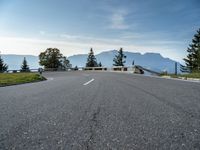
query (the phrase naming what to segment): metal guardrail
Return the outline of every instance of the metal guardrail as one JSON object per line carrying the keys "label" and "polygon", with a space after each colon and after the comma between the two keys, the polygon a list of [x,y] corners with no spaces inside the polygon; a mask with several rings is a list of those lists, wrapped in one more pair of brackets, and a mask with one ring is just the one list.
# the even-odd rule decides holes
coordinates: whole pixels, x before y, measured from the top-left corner
{"label": "metal guardrail", "polygon": [[153,74],[160,75],[161,73],[154,71],[153,71],[149,69],[147,69],[141,66],[136,66],[139,68],[143,70],[144,71],[146,71]]}

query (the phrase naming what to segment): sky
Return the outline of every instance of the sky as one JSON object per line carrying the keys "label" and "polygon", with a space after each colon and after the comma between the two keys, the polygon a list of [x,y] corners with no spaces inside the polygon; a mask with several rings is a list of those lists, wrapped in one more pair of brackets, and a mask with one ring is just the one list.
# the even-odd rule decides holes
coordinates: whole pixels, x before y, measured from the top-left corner
{"label": "sky", "polygon": [[69,56],[76,54],[87,54],[92,46],[93,50],[97,54],[103,51],[118,49],[121,47],[126,51],[143,53],[150,52],[159,53],[164,56],[181,62],[183,58],[187,55],[186,50],[196,32],[200,27],[200,0],[116,0],[0,0],[0,50],[2,54],[23,54],[36,55],[50,47],[54,47],[59,48],[64,55]]}

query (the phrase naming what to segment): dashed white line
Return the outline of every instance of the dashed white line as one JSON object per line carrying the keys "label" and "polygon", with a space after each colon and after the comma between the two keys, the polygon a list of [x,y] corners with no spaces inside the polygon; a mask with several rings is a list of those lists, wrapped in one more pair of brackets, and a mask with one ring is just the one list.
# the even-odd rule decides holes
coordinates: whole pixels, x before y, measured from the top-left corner
{"label": "dashed white line", "polygon": [[91,79],[91,80],[83,84],[83,85],[87,85],[94,81],[94,79]]}

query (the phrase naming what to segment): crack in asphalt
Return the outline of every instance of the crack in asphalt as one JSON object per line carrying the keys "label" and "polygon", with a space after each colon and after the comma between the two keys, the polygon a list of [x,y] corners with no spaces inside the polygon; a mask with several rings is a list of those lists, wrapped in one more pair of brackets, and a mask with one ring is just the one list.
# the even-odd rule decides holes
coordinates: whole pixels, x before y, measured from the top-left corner
{"label": "crack in asphalt", "polygon": [[[139,87],[132,84],[129,83],[131,82],[126,82],[126,86],[127,85],[131,87],[135,87],[134,88],[141,91],[141,92],[145,92],[144,93],[149,95],[153,97],[157,100],[172,108],[176,111],[184,113],[187,117],[192,118],[194,118],[198,120],[200,119],[200,116],[192,113],[186,110],[180,106],[174,103],[169,101],[162,97],[157,96],[154,94],[144,89]],[[119,80],[117,81],[121,82],[123,81]],[[130,79],[129,81],[131,81]]]}
{"label": "crack in asphalt", "polygon": [[90,121],[89,131],[90,135],[88,139],[86,141],[85,146],[86,144],[86,149],[89,150],[93,149],[92,148],[92,145],[94,141],[93,142],[95,135],[96,129],[98,125],[98,118],[97,120],[99,113],[100,115],[100,107],[98,107],[96,111],[92,114],[92,118],[88,121]]}

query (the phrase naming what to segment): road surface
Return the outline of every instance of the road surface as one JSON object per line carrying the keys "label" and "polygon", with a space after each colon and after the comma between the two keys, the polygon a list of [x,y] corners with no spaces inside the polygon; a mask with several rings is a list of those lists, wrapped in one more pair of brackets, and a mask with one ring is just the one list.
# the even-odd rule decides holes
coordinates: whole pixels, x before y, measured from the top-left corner
{"label": "road surface", "polygon": [[18,150],[59,150],[63,149],[68,150],[74,149],[75,150],[119,150],[123,149],[127,150],[131,149],[140,150],[148,149],[149,150],[161,149],[166,150],[173,149],[187,150],[200,149],[200,84],[166,79],[155,78],[129,74],[102,72],[88,72],[78,71],[76,72],[65,72],[43,73],[48,79],[47,81],[0,88],[0,149],[5,150],[15,149]]}

